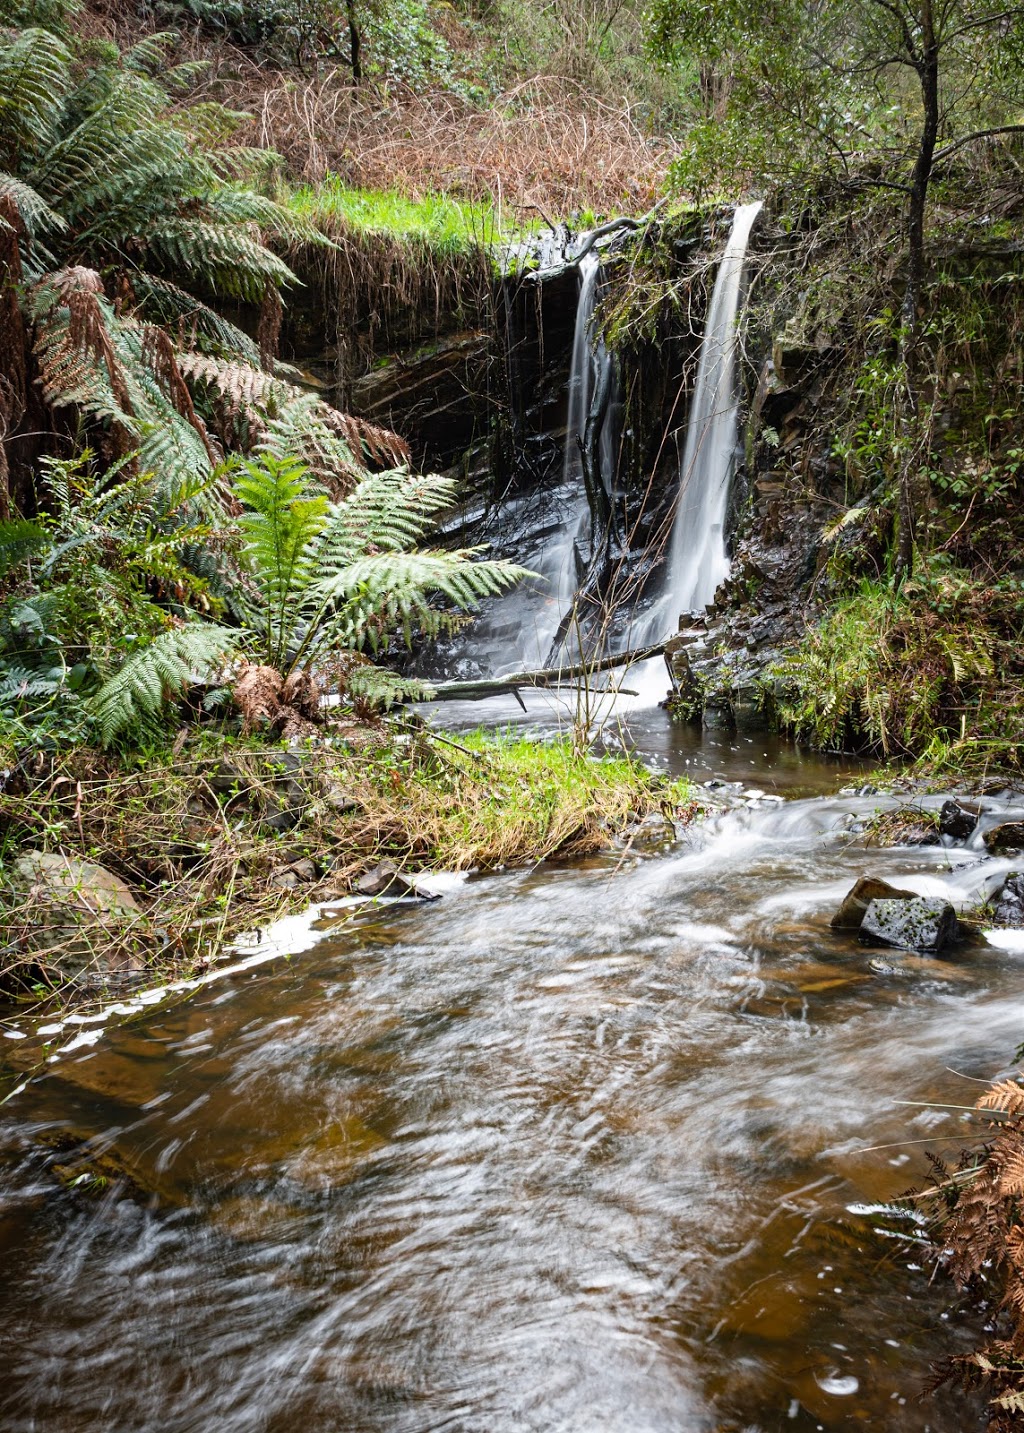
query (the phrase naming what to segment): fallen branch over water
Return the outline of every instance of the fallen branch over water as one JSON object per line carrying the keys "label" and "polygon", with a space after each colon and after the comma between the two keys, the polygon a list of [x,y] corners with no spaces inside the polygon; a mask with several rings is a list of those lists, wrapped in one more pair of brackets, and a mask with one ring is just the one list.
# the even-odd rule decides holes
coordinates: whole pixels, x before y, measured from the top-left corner
{"label": "fallen branch over water", "polygon": [[644,661],[664,653],[666,644],[664,640],[656,644],[596,660],[584,661],[577,664],[510,674],[496,678],[442,683],[434,687],[432,696],[422,699],[427,701],[480,700],[499,695],[512,694],[523,705],[519,692],[521,688],[547,688],[563,686],[582,678],[587,679],[600,673]]}

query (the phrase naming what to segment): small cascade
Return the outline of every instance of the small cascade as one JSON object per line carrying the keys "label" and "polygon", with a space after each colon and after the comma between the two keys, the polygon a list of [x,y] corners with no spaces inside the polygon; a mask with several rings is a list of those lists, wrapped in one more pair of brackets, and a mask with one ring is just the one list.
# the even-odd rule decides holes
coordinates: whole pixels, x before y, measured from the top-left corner
{"label": "small cascade", "polygon": [[[528,529],[511,556],[537,575],[488,605],[462,639],[458,638],[445,651],[444,674],[456,677],[493,676],[554,665],[578,651],[572,618],[574,600],[591,562],[592,531],[594,503],[606,504],[614,475],[615,447],[611,422],[614,364],[602,341],[592,346],[593,317],[600,286],[600,257],[594,250],[580,258],[568,391],[567,419],[561,480],[542,490],[516,494],[502,504],[506,522],[527,522]],[[509,287],[505,289],[506,358],[510,391],[519,395],[523,386],[517,356],[520,338]],[[551,264],[561,268],[567,264],[563,243]],[[518,437],[519,417],[513,412],[513,427]]]}
{"label": "small cascade", "polygon": [[[602,338],[593,346],[591,329],[600,283],[600,259],[593,251],[579,261],[579,293],[575,323],[569,383],[562,495],[564,526],[558,542],[551,545],[551,564],[547,571],[555,599],[551,613],[558,616],[550,632],[545,665],[552,665],[576,649],[578,633],[566,632],[580,583],[584,576],[594,538],[594,519],[611,487],[615,459],[613,437],[606,418],[608,390],[613,376],[613,361]],[[596,435],[587,430],[593,421],[599,425]]]}
{"label": "small cascade", "polygon": [[591,348],[590,329],[594,311],[600,265],[598,255],[592,252],[579,262],[579,286],[568,391],[568,405],[562,490],[558,501],[563,526],[550,543],[539,571],[551,596],[547,609],[549,625],[540,644],[542,660],[546,661],[555,647],[563,621],[573,603],[583,562],[581,554],[588,540],[591,518],[585,483],[581,446],[585,433],[595,375],[595,356]]}
{"label": "small cascade", "polygon": [[751,229],[762,205],[759,201],[736,208],[727,246],[721,260],[706,321],[680,473],[679,492],[671,537],[664,595],[648,615],[642,628],[642,641],[653,642],[671,632],[680,612],[707,606],[729,570],[724,528],[737,447],[739,398],[735,381],[736,327],[746,252]]}

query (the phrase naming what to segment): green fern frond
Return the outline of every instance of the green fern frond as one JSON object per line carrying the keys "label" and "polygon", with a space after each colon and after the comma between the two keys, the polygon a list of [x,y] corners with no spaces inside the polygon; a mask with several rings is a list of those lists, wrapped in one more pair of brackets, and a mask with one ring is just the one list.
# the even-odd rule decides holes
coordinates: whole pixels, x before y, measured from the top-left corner
{"label": "green fern frond", "polygon": [[6,42],[0,44],[0,147],[8,167],[13,169],[29,155],[46,146],[53,139],[55,123],[70,85],[71,53],[62,40],[48,30],[28,28],[5,38]]}
{"label": "green fern frond", "polygon": [[46,531],[39,523],[28,520],[19,519],[0,523],[0,577],[4,576],[44,547],[48,539]]}
{"label": "green fern frond", "polygon": [[14,205],[30,237],[35,238],[44,233],[66,230],[68,226],[62,216],[50,207],[36,189],[29,184],[8,173],[0,173],[0,198],[6,198]]}
{"label": "green fern frond", "polygon": [[136,297],[142,304],[147,317],[162,325],[172,328],[180,326],[192,331],[200,348],[212,349],[222,357],[236,360],[239,356],[256,371],[260,370],[259,348],[249,335],[186,290],[164,278],[142,272],[133,275],[132,284]]}
{"label": "green fern frond", "polygon": [[65,669],[60,666],[41,671],[29,669],[12,663],[0,664],[0,703],[20,702],[36,697],[55,695],[64,684]]}
{"label": "green fern frond", "polygon": [[435,634],[449,620],[431,604],[440,597],[460,611],[472,610],[486,597],[497,595],[529,573],[524,569],[505,562],[473,561],[469,552],[419,551],[375,554],[357,559],[318,586],[322,597],[336,604],[336,615],[329,624],[332,639],[356,647],[368,642],[375,649],[379,644],[381,630],[400,630],[408,644],[416,627]]}
{"label": "green fern frond", "polygon": [[296,282],[294,275],[285,263],[249,235],[231,227],[182,216],[168,218],[154,225],[145,236],[148,248],[159,259],[195,277],[217,292],[236,299],[256,303],[261,302],[267,283],[280,287]]}
{"label": "green fern frond", "polygon": [[347,678],[346,685],[348,694],[385,709],[403,702],[429,700],[434,694],[434,689],[429,684],[371,664],[354,667]]}
{"label": "green fern frond", "polygon": [[90,710],[97,723],[102,743],[107,746],[120,734],[145,716],[154,714],[191,682],[208,677],[238,646],[242,637],[238,631],[214,624],[194,623],[163,632],[126,660],[117,672],[102,685],[90,702]]}

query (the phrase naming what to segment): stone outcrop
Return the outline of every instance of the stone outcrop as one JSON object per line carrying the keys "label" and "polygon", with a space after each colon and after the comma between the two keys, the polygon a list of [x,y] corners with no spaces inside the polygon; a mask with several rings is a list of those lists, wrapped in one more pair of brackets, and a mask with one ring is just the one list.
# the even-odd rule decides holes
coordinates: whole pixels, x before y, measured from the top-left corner
{"label": "stone outcrop", "polygon": [[901,898],[872,900],[865,913],[859,932],[859,939],[866,944],[878,944],[901,949],[940,953],[954,943],[958,934],[958,923],[954,907],[942,899],[914,896],[909,899]]}

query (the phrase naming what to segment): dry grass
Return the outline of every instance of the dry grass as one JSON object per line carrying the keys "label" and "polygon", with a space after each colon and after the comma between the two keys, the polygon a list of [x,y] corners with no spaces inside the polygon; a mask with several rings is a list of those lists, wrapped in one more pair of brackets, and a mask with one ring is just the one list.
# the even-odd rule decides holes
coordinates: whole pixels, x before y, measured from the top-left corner
{"label": "dry grass", "polygon": [[415,199],[441,190],[470,200],[493,203],[501,229],[542,210],[555,218],[583,210],[601,214],[649,209],[660,187],[670,155],[668,140],[648,133],[631,105],[600,100],[572,79],[541,76],[522,82],[482,109],[446,90],[420,94],[400,89],[378,90],[369,85],[353,90],[347,70],[327,67],[312,75],[274,69],[255,60],[248,52],[222,44],[204,51],[211,63],[198,98],[215,99],[251,116],[238,135],[239,141],[281,153],[290,179],[316,183],[333,173],[355,188],[398,191]]}
{"label": "dry grass", "polygon": [[[592,854],[610,845],[616,833],[659,808],[687,820],[695,811],[686,784],[659,778],[627,759],[595,761],[573,754],[569,745],[490,740],[476,734],[456,741],[416,728],[397,736],[393,728],[352,724],[333,733],[331,744],[296,748],[196,734],[179,752],[167,751],[128,764],[87,750],[28,762],[19,783],[0,794],[0,849],[5,863],[29,848],[98,863],[127,882],[143,914],[115,927],[91,926],[92,954],[83,984],[119,984],[150,967],[190,972],[211,962],[226,939],[265,922],[289,904],[303,906],[347,894],[361,875],[385,859],[409,870],[485,868]],[[0,983],[58,988],[65,979],[61,933],[39,954],[40,909],[15,891],[0,892]],[[64,920],[66,944],[81,947],[83,930]]]}

